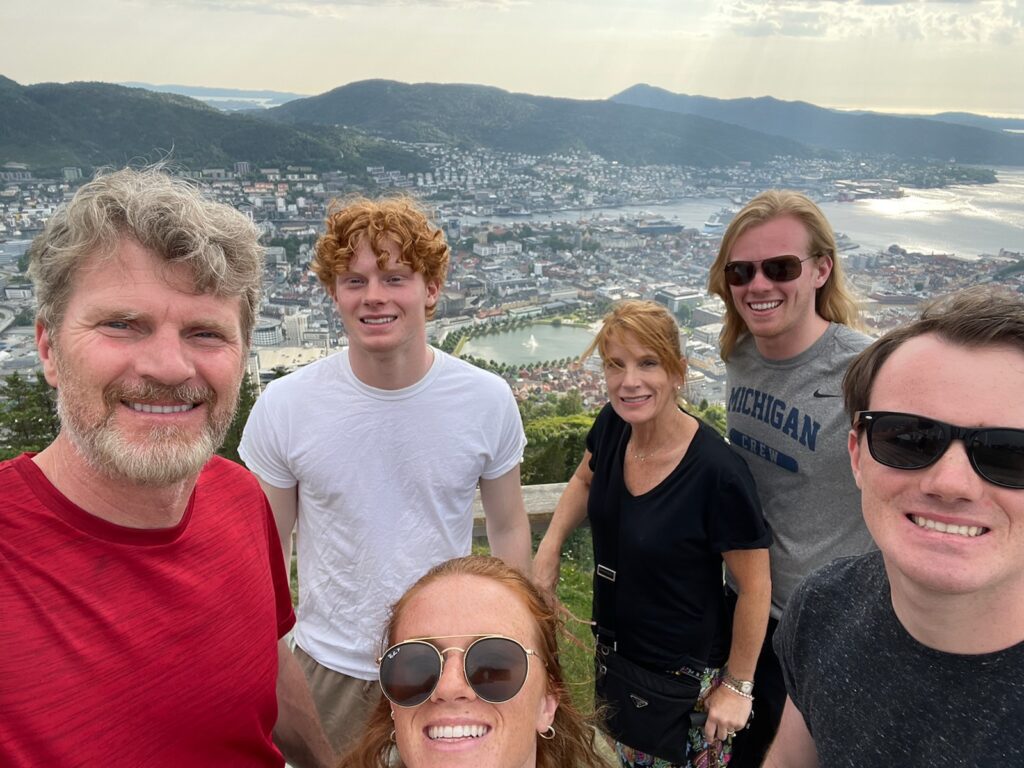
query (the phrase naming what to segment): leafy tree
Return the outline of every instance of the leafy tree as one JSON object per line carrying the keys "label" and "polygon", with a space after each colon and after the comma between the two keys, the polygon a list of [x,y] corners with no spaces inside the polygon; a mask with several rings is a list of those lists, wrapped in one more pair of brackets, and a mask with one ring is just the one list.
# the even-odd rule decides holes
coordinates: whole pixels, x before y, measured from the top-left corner
{"label": "leafy tree", "polygon": [[699,406],[690,410],[694,415],[698,417],[721,434],[725,436],[726,430],[726,414],[724,406],[720,405],[709,405],[706,400],[702,400]]}
{"label": "leafy tree", "polygon": [[692,320],[692,310],[688,305],[682,304],[675,314],[676,319],[681,327],[689,326]]}
{"label": "leafy tree", "polygon": [[238,453],[238,448],[242,435],[243,430],[251,410],[258,396],[258,388],[249,376],[244,376],[240,385],[238,407],[221,448],[216,452],[220,455],[238,463],[243,463]]}
{"label": "leafy tree", "polygon": [[556,235],[550,235],[543,240],[544,244],[553,250],[564,251],[571,251],[573,246],[571,242]]}
{"label": "leafy tree", "polygon": [[528,441],[522,465],[523,484],[536,484],[568,481],[584,454],[586,436],[592,426],[594,414],[578,413],[567,416],[547,416],[525,423],[525,429]]}
{"label": "leafy tree", "polygon": [[556,412],[558,416],[568,416],[578,414],[584,411],[583,399],[581,393],[575,389],[567,393],[556,402]]}
{"label": "leafy tree", "polygon": [[12,458],[26,451],[38,452],[54,441],[59,431],[59,420],[57,416],[55,392],[46,381],[42,373],[38,372],[32,377],[23,377],[17,373],[9,374],[0,384],[0,459]]}

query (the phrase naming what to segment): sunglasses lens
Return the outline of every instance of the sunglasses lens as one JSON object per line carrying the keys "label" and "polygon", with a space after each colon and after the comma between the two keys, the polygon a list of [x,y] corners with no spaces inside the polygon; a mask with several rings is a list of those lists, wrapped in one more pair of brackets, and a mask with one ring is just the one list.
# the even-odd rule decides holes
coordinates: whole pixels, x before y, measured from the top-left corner
{"label": "sunglasses lens", "polygon": [[1024,487],[1024,430],[991,429],[980,432],[972,443],[972,457],[979,474],[991,482],[1001,486],[1020,489]]}
{"label": "sunglasses lens", "polygon": [[528,658],[524,649],[518,643],[505,638],[492,637],[479,640],[470,647],[465,656],[465,670],[468,682],[480,698],[491,703],[500,703],[510,700],[520,691],[527,677],[528,669]]}
{"label": "sunglasses lens", "polygon": [[802,269],[802,265],[799,259],[795,256],[783,256],[765,260],[761,263],[761,267],[766,277],[773,282],[788,282],[794,280],[800,276]]}
{"label": "sunglasses lens", "polygon": [[869,448],[873,457],[880,463],[891,467],[903,469],[918,469],[928,466],[944,452],[950,441],[949,435],[942,425],[913,415],[889,414],[879,417],[871,423],[868,433]]}
{"label": "sunglasses lens", "polygon": [[399,644],[387,651],[381,661],[379,672],[381,688],[389,700],[400,706],[411,707],[421,704],[428,699],[439,681],[441,672],[441,659],[436,649],[427,643],[414,641]]}
{"label": "sunglasses lens", "polygon": [[756,266],[753,262],[741,261],[727,263],[724,268],[724,274],[727,283],[733,286],[740,286],[745,285],[751,282],[756,272]]}

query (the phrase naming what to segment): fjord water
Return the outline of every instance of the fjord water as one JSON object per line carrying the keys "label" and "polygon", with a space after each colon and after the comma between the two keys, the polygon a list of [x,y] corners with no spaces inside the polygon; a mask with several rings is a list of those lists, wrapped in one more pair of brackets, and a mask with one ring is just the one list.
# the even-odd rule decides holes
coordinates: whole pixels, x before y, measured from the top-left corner
{"label": "fjord water", "polygon": [[[1024,168],[996,168],[998,182],[990,185],[958,185],[940,189],[906,189],[902,198],[823,203],[821,207],[837,231],[843,232],[861,246],[861,252],[874,252],[894,244],[921,253],[950,254],[967,259],[984,254],[996,255],[1001,249],[1024,253]],[[709,216],[726,206],[737,207],[725,198],[689,198],[671,203],[638,205],[585,210],[569,210],[521,217],[463,216],[467,223],[488,220],[498,223],[569,221],[600,218],[615,220],[619,218],[658,217],[700,230]]]}
{"label": "fjord water", "polygon": [[836,230],[843,231],[864,250],[873,251],[897,244],[909,251],[950,254],[970,258],[983,254],[995,255],[1002,249],[1013,252],[1024,252],[1024,168],[997,169],[998,183],[989,185],[954,186],[942,189],[908,190],[903,198],[858,201],[850,203],[825,203],[822,208]]}

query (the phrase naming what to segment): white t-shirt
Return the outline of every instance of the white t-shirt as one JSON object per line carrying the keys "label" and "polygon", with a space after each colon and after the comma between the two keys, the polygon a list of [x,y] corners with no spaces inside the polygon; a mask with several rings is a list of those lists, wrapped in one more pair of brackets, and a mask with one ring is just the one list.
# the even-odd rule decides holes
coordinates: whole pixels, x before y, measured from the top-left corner
{"label": "white t-shirt", "polygon": [[324,666],[357,678],[374,679],[384,623],[391,605],[434,564],[471,552],[472,504],[478,479],[497,479],[520,464],[527,439],[511,389],[498,377],[435,349],[432,367],[418,383],[400,390],[383,390],[368,386],[354,376],[345,350],[272,382],[254,405],[238,450],[249,469],[270,485],[284,489],[298,485],[298,522],[297,545],[299,592],[295,637],[297,644]]}

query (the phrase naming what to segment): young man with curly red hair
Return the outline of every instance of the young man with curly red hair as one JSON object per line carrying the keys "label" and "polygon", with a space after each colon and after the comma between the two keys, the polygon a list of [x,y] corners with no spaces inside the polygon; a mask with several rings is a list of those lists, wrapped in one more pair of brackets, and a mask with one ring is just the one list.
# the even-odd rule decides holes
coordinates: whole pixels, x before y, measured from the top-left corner
{"label": "young man with curly red hair", "polygon": [[239,448],[242,458],[259,479],[271,502],[287,558],[293,529],[297,526],[299,594],[296,652],[305,670],[325,728],[335,748],[341,752],[359,733],[379,697],[376,660],[387,608],[432,565],[471,551],[473,494],[479,483],[492,553],[526,571],[531,557],[530,532],[521,496],[519,467],[526,440],[517,406],[506,382],[426,344],[426,321],[434,314],[448,266],[449,249],[442,234],[407,197],[375,201],[360,199],[331,212],[311,266],[333,300],[348,336],[348,348],[272,383],[255,404]]}

